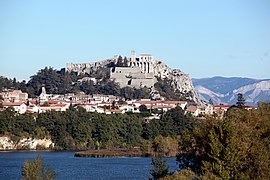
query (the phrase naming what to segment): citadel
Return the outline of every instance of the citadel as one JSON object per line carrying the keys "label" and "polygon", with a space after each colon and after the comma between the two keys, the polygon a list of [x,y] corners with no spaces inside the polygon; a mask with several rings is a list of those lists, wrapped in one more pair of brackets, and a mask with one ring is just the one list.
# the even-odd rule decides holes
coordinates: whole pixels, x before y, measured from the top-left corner
{"label": "citadel", "polygon": [[157,77],[165,78],[168,74],[167,69],[168,68],[162,61],[158,60],[154,60],[153,55],[149,54],[140,54],[138,58],[135,51],[131,51],[131,58],[127,58],[126,66],[122,67],[117,66],[111,67],[107,65],[111,63],[117,63],[119,56],[101,61],[93,63],[89,63],[77,64],[68,63],[66,67],[66,71],[71,72],[71,71],[76,72],[79,74],[90,74],[91,77],[91,72],[97,70],[101,67],[107,67],[106,70],[109,72],[110,78],[120,85],[120,87],[125,87],[127,86],[136,88],[149,87],[153,87],[157,81]]}

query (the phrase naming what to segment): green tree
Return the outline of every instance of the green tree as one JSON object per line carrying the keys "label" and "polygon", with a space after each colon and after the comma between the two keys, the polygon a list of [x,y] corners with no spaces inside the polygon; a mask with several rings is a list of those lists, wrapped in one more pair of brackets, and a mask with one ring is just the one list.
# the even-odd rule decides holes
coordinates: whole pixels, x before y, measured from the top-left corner
{"label": "green tree", "polygon": [[147,106],[144,104],[143,104],[139,106],[139,111],[142,112],[148,112]]}
{"label": "green tree", "polygon": [[43,163],[43,161],[39,155],[38,155],[35,160],[31,161],[27,160],[22,168],[22,175],[21,179],[24,180],[51,180],[55,179],[56,175],[56,173],[49,167],[44,168]]}
{"label": "green tree", "polygon": [[245,100],[242,93],[238,93],[237,98],[237,102],[236,103],[237,107],[242,109],[245,108]]}
{"label": "green tree", "polygon": [[231,120],[225,119],[219,126],[213,127],[210,131],[208,135],[208,140],[209,144],[205,148],[206,153],[203,159],[202,164],[202,169],[204,173],[214,174],[214,175],[223,179],[241,179],[246,178],[242,170],[245,164],[243,157],[245,157],[239,149],[242,149],[238,145],[238,141],[236,137],[236,133],[233,129]]}
{"label": "green tree", "polygon": [[152,158],[152,166],[153,166],[151,170],[150,171],[150,172],[154,179],[159,179],[163,177],[164,177],[169,174],[169,168],[165,160],[161,158]]}
{"label": "green tree", "polygon": [[208,103],[213,106],[214,104],[212,99],[210,98]]}

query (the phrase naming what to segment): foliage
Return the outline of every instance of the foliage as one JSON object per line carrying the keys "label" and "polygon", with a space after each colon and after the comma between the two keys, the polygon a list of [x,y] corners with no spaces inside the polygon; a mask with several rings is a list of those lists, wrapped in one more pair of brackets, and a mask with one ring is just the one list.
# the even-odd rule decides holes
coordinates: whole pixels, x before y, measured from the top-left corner
{"label": "foliage", "polygon": [[178,152],[178,139],[176,138],[168,137],[164,137],[160,135],[155,138],[153,143],[154,151],[162,154],[167,157],[175,157]]}
{"label": "foliage", "polygon": [[[183,169],[178,172],[173,173],[172,175],[166,176],[160,179],[165,180],[198,180],[203,179],[205,178],[201,178],[192,171],[189,169]],[[209,178],[206,180],[210,179],[212,178]]]}
{"label": "foliage", "polygon": [[243,94],[239,93],[238,92],[236,105],[238,108],[244,109],[242,108],[245,108],[245,100],[243,96]]}
{"label": "foliage", "polygon": [[185,133],[181,135],[180,148],[181,153],[177,157],[180,169],[190,168],[194,172],[198,174],[203,179],[270,179],[270,145],[269,141],[270,133],[270,104],[263,104],[256,110],[246,110],[237,108],[233,108],[229,110],[223,119],[209,118],[193,127],[192,131]]}
{"label": "foliage", "polygon": [[51,180],[55,179],[56,175],[56,173],[49,167],[44,168],[43,163],[43,161],[39,155],[38,155],[34,161],[31,161],[27,160],[24,165],[22,169],[22,175],[21,179],[24,180]]}
{"label": "foliage", "polygon": [[164,177],[169,174],[169,168],[165,160],[161,158],[152,158],[152,166],[153,166],[151,170],[150,171],[150,172],[154,179],[159,179],[163,177]]}
{"label": "foliage", "polygon": [[173,86],[173,80],[166,78],[167,79],[162,79],[158,78],[158,83],[157,81],[154,85],[155,89],[159,92],[162,97],[164,97],[169,100],[188,100],[187,96],[188,97],[190,96],[190,92],[182,93],[177,89]]}
{"label": "foliage", "polygon": [[5,89],[17,89],[19,85],[19,84],[16,80],[15,78],[11,79],[5,78],[7,77],[0,76],[0,92],[1,92]]}
{"label": "foliage", "polygon": [[[141,114],[114,114],[110,115],[86,112],[82,107],[73,107],[64,112],[60,112],[52,111],[44,113],[34,114],[16,114],[11,108],[0,112],[0,135],[10,134],[13,138],[18,140],[23,137],[29,137],[42,139],[45,138],[51,138],[55,145],[55,149],[93,149],[104,148],[127,147],[142,146],[142,143],[148,141],[148,145],[145,143],[145,149],[150,147],[154,150],[162,152],[167,156],[174,156],[177,150],[178,145],[177,140],[177,136],[190,129],[194,120],[188,116],[184,115],[182,110],[178,107],[167,112],[160,119],[156,119],[146,122]],[[175,137],[168,137],[169,134]]]}

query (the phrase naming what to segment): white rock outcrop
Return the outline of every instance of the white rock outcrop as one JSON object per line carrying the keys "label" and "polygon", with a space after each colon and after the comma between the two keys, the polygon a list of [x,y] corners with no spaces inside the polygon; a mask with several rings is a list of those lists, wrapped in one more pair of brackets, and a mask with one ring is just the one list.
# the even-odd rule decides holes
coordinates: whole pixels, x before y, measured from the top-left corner
{"label": "white rock outcrop", "polygon": [[37,149],[38,146],[45,148],[55,147],[54,146],[54,144],[51,139],[43,138],[45,139],[41,139],[23,138],[21,139],[16,143],[11,140],[10,137],[6,136],[2,136],[1,138],[0,136],[0,150],[14,150],[18,149],[25,148],[33,150]]}

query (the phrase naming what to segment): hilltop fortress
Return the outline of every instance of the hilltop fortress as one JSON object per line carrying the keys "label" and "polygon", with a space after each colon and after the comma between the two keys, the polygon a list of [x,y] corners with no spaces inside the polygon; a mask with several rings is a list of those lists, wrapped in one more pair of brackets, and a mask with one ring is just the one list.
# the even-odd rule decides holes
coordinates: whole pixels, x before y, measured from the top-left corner
{"label": "hilltop fortress", "polygon": [[123,87],[128,86],[137,88],[146,87],[153,87],[154,85],[157,81],[155,77],[154,78],[155,70],[154,65],[156,61],[154,59],[153,61],[153,56],[149,54],[141,54],[138,59],[136,56],[135,51],[132,51],[132,56],[127,63],[127,67],[114,67],[110,69],[110,78],[112,78],[115,82],[119,83],[120,87]]}
{"label": "hilltop fortress", "polygon": [[160,60],[154,60],[153,55],[149,54],[140,54],[138,58],[135,51],[131,51],[131,57],[124,60],[121,60],[120,64],[122,64],[121,66],[117,65],[119,62],[119,55],[105,60],[92,63],[75,64],[69,63],[67,64],[66,69],[67,72],[76,72],[79,74],[87,74],[91,77],[91,73],[98,71],[107,71],[111,79],[118,83],[121,88],[126,86],[130,87],[139,88],[144,87],[153,88],[155,83],[160,79],[165,79],[172,80],[172,85],[176,91],[177,90],[183,94],[188,94],[188,99],[200,104],[201,103],[196,94],[194,88],[190,79],[189,75],[184,73],[177,69],[172,69],[170,68]]}

